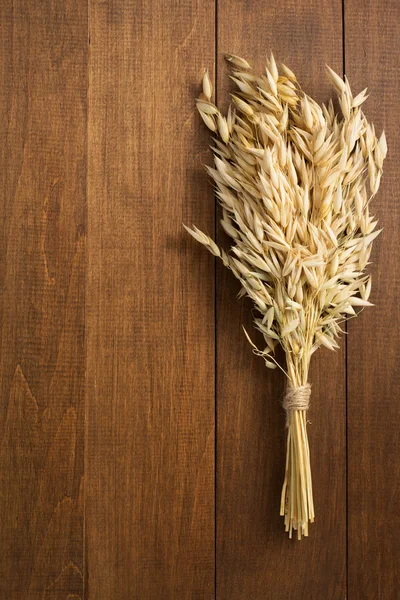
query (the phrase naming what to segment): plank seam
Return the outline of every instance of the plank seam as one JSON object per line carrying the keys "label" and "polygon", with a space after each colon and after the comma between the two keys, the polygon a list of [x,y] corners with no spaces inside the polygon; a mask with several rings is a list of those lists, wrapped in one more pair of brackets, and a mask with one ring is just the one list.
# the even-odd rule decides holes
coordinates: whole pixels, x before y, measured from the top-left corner
{"label": "plank seam", "polygon": [[[218,420],[217,397],[217,257],[214,260],[214,598],[217,600],[217,438]],[[214,50],[215,53],[214,60],[215,65],[214,70],[215,104],[218,105],[218,25],[218,0],[215,0],[214,15],[214,37],[215,35]],[[217,239],[217,229],[218,216],[217,199],[214,194],[214,239]]]}
{"label": "plank seam", "polygon": [[83,482],[83,584],[83,599],[87,599],[88,581],[88,563],[86,553],[87,553],[86,532],[86,482],[87,464],[88,460],[87,455],[88,447],[87,443],[88,433],[88,396],[87,373],[87,332],[86,328],[87,318],[87,277],[89,270],[89,247],[88,240],[89,218],[89,208],[88,204],[89,196],[89,111],[90,107],[89,103],[90,83],[90,62],[91,58],[90,43],[90,0],[87,0],[87,56],[86,79],[86,156],[85,215],[86,238],[85,251],[85,277],[84,306],[84,368],[85,372],[84,385],[85,386],[83,415],[84,421],[83,427],[84,431],[83,447],[84,457]]}
{"label": "plank seam", "polygon": [[[349,515],[349,496],[348,473],[348,392],[348,325],[346,321],[345,332],[345,443],[346,447],[345,454],[345,487],[346,491],[345,502],[346,517],[345,528],[345,578],[346,600],[349,600],[349,583],[348,579],[349,567],[349,535],[348,531]],[[342,0],[342,53],[343,59],[342,68],[344,77],[346,73],[345,32],[345,0]]]}

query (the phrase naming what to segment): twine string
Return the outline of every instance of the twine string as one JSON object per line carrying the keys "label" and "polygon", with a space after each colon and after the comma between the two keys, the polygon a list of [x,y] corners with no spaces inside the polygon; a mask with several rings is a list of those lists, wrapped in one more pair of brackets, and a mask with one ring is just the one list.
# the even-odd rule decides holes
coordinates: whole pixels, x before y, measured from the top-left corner
{"label": "twine string", "polygon": [[284,398],[282,403],[284,408],[286,412],[286,426],[289,427],[289,417],[291,412],[296,411],[302,411],[300,410],[308,411],[310,403],[311,386],[308,382],[304,386],[296,387],[288,387]]}

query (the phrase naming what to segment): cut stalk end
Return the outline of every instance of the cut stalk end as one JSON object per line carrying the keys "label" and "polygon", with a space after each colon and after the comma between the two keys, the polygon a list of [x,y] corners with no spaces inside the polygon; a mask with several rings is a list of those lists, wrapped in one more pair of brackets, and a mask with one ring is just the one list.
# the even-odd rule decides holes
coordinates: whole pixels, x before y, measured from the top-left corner
{"label": "cut stalk end", "polygon": [[288,424],[287,447],[285,475],[282,491],[280,515],[284,516],[285,528],[291,539],[293,530],[297,531],[298,540],[303,536],[308,536],[308,524],[314,521],[314,510],[310,461],[310,456],[306,424],[306,410],[291,410],[288,414]]}

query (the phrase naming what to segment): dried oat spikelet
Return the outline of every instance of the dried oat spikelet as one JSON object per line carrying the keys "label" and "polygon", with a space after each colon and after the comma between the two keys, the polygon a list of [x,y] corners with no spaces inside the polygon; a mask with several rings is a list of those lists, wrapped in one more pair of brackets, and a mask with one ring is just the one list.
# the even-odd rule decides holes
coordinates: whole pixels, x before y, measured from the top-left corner
{"label": "dried oat spikelet", "polygon": [[247,294],[254,302],[258,314],[253,321],[265,339],[265,348],[260,350],[253,345],[253,351],[262,357],[269,368],[279,366],[273,354],[279,343],[286,353],[286,372],[289,388],[286,401],[288,433],[287,457],[281,509],[289,536],[297,528],[299,538],[308,534],[308,523],[314,521],[314,513],[306,418],[309,394],[308,375],[311,355],[321,346],[335,350],[342,323],[360,308],[370,305],[371,278],[366,272],[373,241],[379,233],[376,220],[369,212],[370,201],[379,189],[387,146],[384,132],[378,139],[361,108],[367,97],[366,89],[354,97],[347,78],[343,79],[327,66],[327,73],[338,95],[341,114],[336,114],[332,102],[321,106],[302,91],[293,72],[283,64],[280,73],[272,54],[262,75],[254,75],[247,61],[237,56],[227,55],[237,89],[232,95],[233,104],[225,118],[212,102],[212,86],[206,70],[203,80],[203,92],[196,102],[201,118],[215,135],[214,168],[206,167],[216,186],[216,193],[223,210],[222,226],[233,242],[228,253],[220,249],[213,240],[196,228],[188,229],[192,236],[223,261],[241,283],[241,295]]}

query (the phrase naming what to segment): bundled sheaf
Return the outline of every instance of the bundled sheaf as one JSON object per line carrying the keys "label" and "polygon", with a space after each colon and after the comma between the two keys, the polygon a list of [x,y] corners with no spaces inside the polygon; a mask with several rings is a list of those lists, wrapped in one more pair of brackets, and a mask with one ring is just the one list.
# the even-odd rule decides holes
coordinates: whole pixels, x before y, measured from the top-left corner
{"label": "bundled sheaf", "polygon": [[227,56],[238,91],[232,94],[233,103],[224,117],[212,102],[212,87],[207,71],[203,79],[203,91],[196,103],[201,116],[208,128],[215,133],[213,149],[215,168],[206,167],[215,184],[223,215],[220,223],[233,242],[229,251],[219,248],[211,238],[195,227],[188,230],[195,239],[204,245],[229,268],[241,283],[240,295],[249,295],[258,311],[254,322],[266,341],[263,349],[252,347],[270,369],[279,366],[273,354],[278,343],[285,350],[289,390],[286,403],[288,432],[286,469],[282,495],[281,514],[285,516],[286,530],[297,529],[299,537],[308,533],[308,522],[314,520],[314,513],[306,422],[309,393],[308,374],[311,355],[322,345],[332,350],[338,347],[336,340],[344,320],[356,314],[355,308],[370,305],[371,278],[365,271],[370,255],[372,242],[379,233],[376,220],[370,215],[369,204],[379,187],[387,148],[384,132],[378,140],[373,125],[368,122],[361,107],[367,96],[366,88],[354,97],[347,78],[342,79],[327,66],[327,73],[337,92],[341,114],[336,113],[332,102],[320,105],[303,92],[293,72],[283,64],[279,70],[272,54],[263,75],[254,75],[246,60],[235,56]]}

